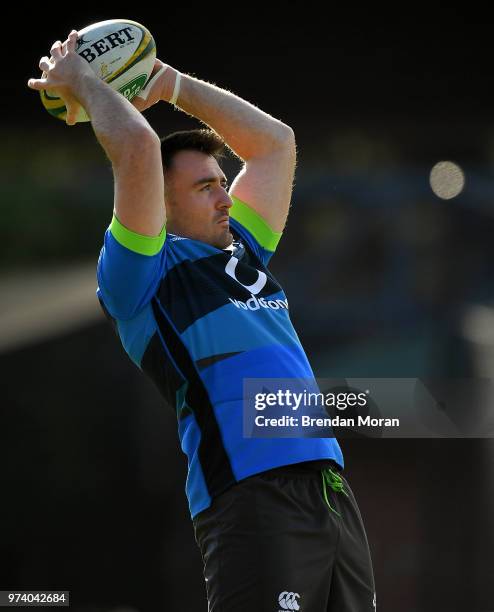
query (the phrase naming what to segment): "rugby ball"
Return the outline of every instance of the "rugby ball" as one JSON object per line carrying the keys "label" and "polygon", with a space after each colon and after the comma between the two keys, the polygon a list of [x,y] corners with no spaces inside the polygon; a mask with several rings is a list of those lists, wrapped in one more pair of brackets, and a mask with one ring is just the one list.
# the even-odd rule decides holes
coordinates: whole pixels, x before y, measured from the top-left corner
{"label": "rugby ball", "polygon": [[[156,56],[156,47],[153,37],[147,28],[135,21],[118,19],[96,22],[78,31],[77,48],[77,53],[87,61],[97,76],[130,100],[145,86],[153,69]],[[63,100],[54,92],[47,90],[41,90],[40,94],[43,105],[50,114],[65,121],[66,117],[66,108]],[[75,122],[86,122],[91,120],[82,106]]]}

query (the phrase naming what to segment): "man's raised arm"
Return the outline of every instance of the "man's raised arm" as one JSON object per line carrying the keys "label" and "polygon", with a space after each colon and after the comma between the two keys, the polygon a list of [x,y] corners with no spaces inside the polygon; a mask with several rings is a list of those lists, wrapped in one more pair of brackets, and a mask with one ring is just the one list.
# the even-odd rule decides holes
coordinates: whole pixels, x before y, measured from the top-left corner
{"label": "man's raised arm", "polygon": [[[275,232],[282,231],[287,217],[291,196],[296,160],[296,150],[294,133],[291,128],[253,105],[230,92],[211,84],[181,73],[179,94],[175,104],[181,109],[199,119],[217,132],[234,152],[246,163],[232,185],[230,193],[246,203],[263,217]],[[172,99],[178,72],[169,66],[156,81],[146,101],[134,98],[133,103],[141,111],[160,100],[168,101]],[[163,63],[157,60],[157,67],[164,67]]]}
{"label": "man's raised arm", "polygon": [[54,89],[65,101],[67,108],[67,123],[72,124],[77,113],[79,103],[83,105],[89,116],[96,136],[112,164],[115,181],[114,209],[117,218],[122,225],[134,232],[148,236],[156,236],[160,234],[165,222],[163,174],[161,159],[160,140],[147,121],[122,95],[114,90],[95,75],[86,61],[76,53],[77,32],[73,30],[63,44],[58,40],[51,48],[52,58],[43,57],[39,64],[44,73],[42,79],[30,79],[28,85],[33,89]]}

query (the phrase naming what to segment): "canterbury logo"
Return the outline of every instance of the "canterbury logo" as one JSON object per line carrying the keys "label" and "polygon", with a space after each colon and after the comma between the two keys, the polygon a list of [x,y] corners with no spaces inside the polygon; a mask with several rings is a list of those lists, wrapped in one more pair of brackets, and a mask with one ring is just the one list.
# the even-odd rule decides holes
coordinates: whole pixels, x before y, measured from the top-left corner
{"label": "canterbury logo", "polygon": [[267,277],[265,273],[261,271],[257,270],[258,274],[258,278],[256,282],[251,285],[245,285],[236,278],[235,273],[236,268],[239,261],[236,257],[232,256],[225,267],[225,271],[229,276],[235,280],[251,293],[251,294],[256,295],[263,289],[267,281]]}
{"label": "canterbury logo", "polygon": [[280,593],[279,598],[279,604],[283,610],[293,610],[297,611],[301,608],[296,600],[301,596],[297,593],[283,591],[285,592]]}

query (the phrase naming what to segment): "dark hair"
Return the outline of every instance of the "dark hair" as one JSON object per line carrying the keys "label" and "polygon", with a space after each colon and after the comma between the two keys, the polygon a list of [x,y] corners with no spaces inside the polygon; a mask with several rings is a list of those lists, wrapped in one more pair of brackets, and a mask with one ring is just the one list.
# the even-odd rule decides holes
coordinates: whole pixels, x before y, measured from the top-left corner
{"label": "dark hair", "polygon": [[161,148],[162,162],[165,169],[170,168],[175,154],[183,150],[195,150],[213,156],[217,161],[225,155],[225,143],[215,132],[209,129],[193,129],[195,130],[178,131],[161,138]]}

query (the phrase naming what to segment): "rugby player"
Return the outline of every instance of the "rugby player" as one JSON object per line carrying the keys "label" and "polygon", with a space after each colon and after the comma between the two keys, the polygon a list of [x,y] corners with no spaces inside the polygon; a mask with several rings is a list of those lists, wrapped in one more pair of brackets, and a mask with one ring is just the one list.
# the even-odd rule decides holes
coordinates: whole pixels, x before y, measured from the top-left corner
{"label": "rugby player", "polygon": [[[230,92],[180,72],[157,59],[152,79],[141,95],[131,103],[96,76],[76,51],[77,31],[72,31],[65,42],[57,41],[40,63],[42,78],[28,81],[31,89],[54,89],[67,103],[67,123],[73,123],[79,103],[88,111],[96,138],[111,161],[114,175],[114,210],[97,266],[98,298],[131,360],[156,383],[162,395],[176,410],[180,442],[188,461],[187,494],[195,535],[202,557],[210,612],[297,610],[305,612],[361,612],[375,610],[374,578],[367,539],[355,498],[344,475],[342,453],[335,438],[259,438],[243,436],[243,378],[313,378],[311,367],[290,320],[286,295],[267,267],[281,237],[289,210],[296,162],[296,147],[293,129]],[[207,128],[174,133],[160,139],[141,113],[162,100],[203,121]],[[242,160],[242,168],[230,187],[219,163],[225,145]]]}

